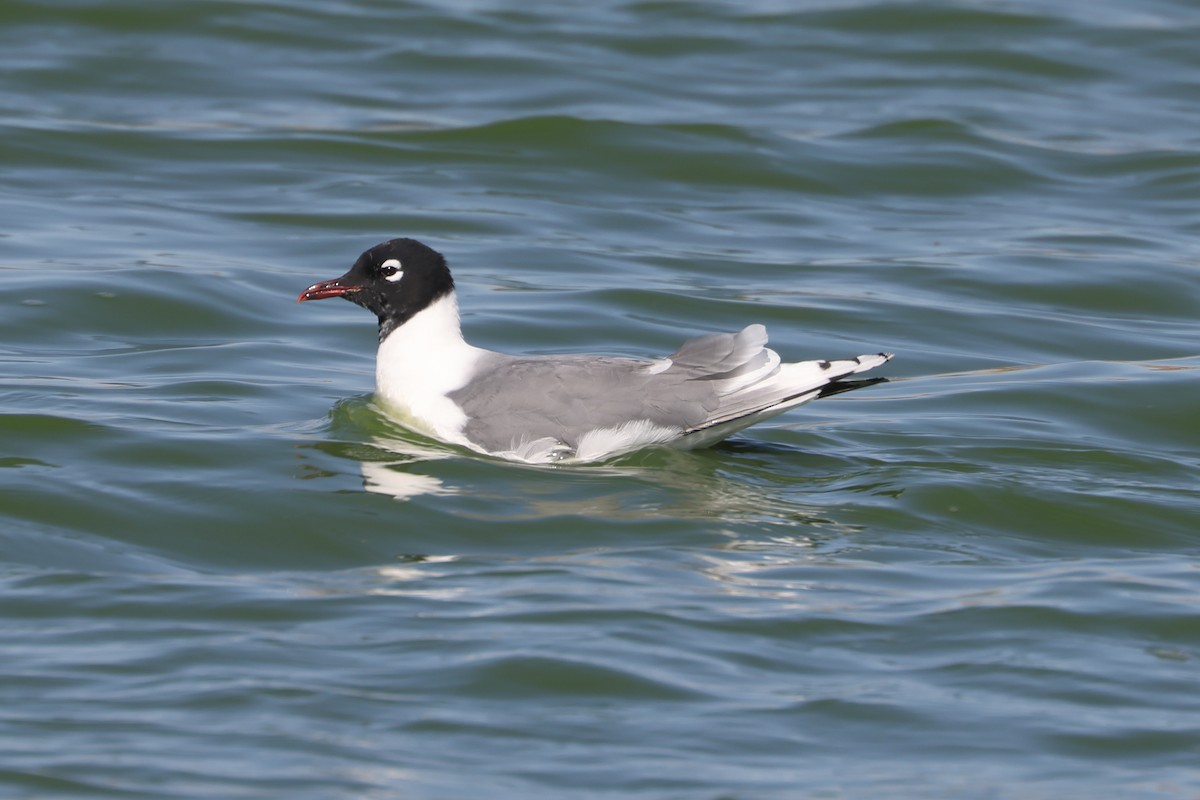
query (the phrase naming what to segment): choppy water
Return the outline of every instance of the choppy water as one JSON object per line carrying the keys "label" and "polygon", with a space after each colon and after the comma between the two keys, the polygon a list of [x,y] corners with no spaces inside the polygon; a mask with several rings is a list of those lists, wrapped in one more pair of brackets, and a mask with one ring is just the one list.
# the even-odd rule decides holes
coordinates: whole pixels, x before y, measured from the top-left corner
{"label": "choppy water", "polygon": [[[0,686],[0,784],[6,797],[566,798],[1189,797],[1200,795],[1198,311],[1200,160],[1200,10],[1191,2],[468,3],[11,0],[0,8]],[[402,234],[444,250],[456,269],[469,337],[497,350],[664,354],[690,333],[767,323],[776,349],[795,359],[895,350],[888,384],[805,407],[708,452],[644,452],[598,468],[533,469],[450,454],[391,425],[372,405],[373,322],[347,303],[294,304],[301,287],[341,273],[363,247]]]}

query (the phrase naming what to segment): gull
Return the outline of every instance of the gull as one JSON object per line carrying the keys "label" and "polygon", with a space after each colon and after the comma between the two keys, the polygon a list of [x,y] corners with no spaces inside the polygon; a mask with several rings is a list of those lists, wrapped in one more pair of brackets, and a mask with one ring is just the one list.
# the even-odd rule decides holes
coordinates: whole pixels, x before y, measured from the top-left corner
{"label": "gull", "polygon": [[822,359],[785,363],[768,347],[765,326],[753,323],[736,333],[712,333],[687,340],[673,354],[656,360],[598,355],[510,355],[473,346],[463,338],[454,283],[445,258],[435,250],[411,238],[397,238],[366,249],[344,276],[311,285],[299,295],[298,302],[341,297],[369,310],[377,316],[379,343],[376,360],[376,393],[387,411],[406,427],[443,442],[495,457],[534,464],[599,462],[653,445],[689,449],[709,446],[745,428],[813,400],[885,380],[845,380],[887,362],[893,354],[878,353],[837,360]]}

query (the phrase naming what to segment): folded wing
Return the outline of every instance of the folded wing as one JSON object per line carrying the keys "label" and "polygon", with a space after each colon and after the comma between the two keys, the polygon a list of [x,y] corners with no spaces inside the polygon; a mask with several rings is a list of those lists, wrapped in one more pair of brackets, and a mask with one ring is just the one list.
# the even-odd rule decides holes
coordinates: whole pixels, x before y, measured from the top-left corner
{"label": "folded wing", "polygon": [[586,356],[513,357],[493,353],[468,385],[450,395],[466,414],[465,437],[480,449],[536,461],[563,459],[596,460],[654,444],[668,443],[683,447],[706,446],[750,425],[826,394],[858,387],[836,387],[843,379],[885,363],[891,354],[866,355],[844,360],[818,360],[784,364],[767,345],[766,329],[756,323],[737,333],[710,334],[689,340],[670,356],[654,361]]}

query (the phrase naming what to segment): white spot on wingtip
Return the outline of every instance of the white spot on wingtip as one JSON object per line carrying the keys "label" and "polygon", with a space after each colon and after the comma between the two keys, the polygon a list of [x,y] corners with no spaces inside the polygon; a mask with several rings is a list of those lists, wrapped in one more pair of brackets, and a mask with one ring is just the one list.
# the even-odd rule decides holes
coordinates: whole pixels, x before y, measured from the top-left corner
{"label": "white spot on wingtip", "polygon": [[652,375],[661,373],[669,369],[674,364],[671,358],[662,358],[656,360],[648,365],[644,368],[646,373]]}

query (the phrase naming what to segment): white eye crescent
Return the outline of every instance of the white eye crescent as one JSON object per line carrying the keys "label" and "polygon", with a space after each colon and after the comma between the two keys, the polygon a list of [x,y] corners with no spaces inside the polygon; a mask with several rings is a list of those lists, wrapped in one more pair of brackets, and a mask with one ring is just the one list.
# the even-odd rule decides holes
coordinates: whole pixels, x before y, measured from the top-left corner
{"label": "white eye crescent", "polygon": [[397,259],[392,258],[385,261],[380,265],[380,273],[388,282],[397,282],[403,278],[403,274],[401,262]]}

